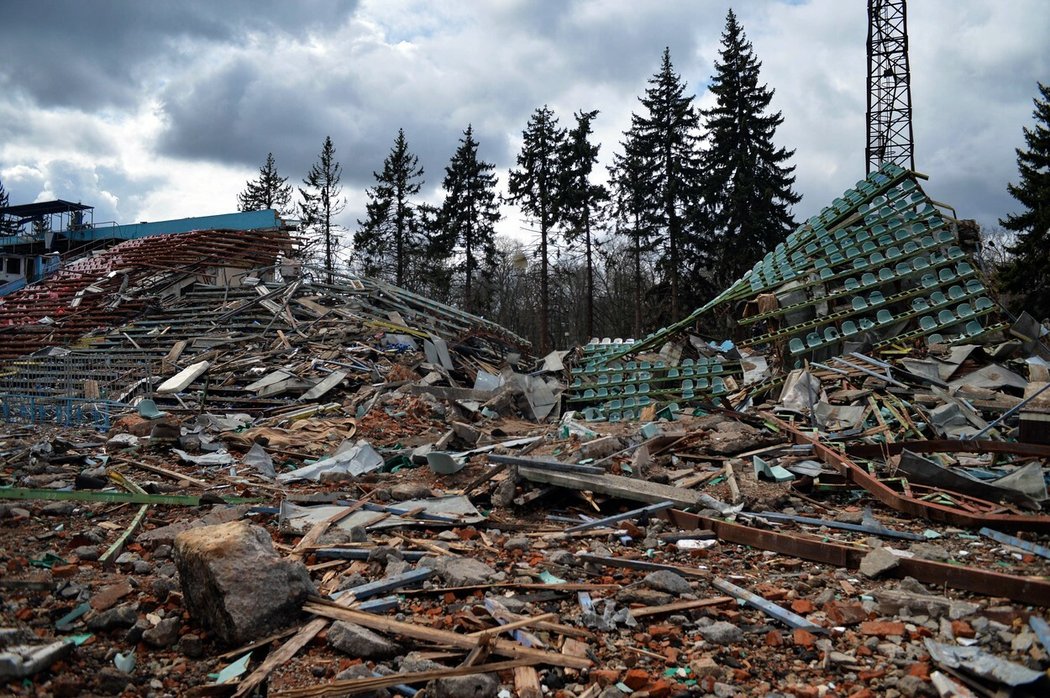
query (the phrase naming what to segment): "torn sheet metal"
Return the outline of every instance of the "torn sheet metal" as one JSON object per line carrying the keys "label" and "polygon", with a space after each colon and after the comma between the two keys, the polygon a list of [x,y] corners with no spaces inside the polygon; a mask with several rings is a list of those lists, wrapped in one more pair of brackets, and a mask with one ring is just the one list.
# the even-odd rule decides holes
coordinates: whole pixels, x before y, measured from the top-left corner
{"label": "torn sheet metal", "polygon": [[[348,531],[356,526],[366,525],[370,528],[389,528],[412,525],[433,526],[445,520],[452,525],[474,524],[486,520],[465,495],[435,498],[407,500],[399,503],[397,507],[383,507],[367,506],[350,514],[332,527]],[[300,506],[286,500],[280,505],[280,521],[282,528],[293,533],[304,534],[317,524],[349,508],[341,505]],[[406,512],[419,509],[420,516],[427,514],[427,518],[411,518],[399,516],[397,512],[374,524],[368,525],[377,518],[377,511],[389,510]]]}
{"label": "torn sheet metal", "polygon": [[449,371],[454,370],[454,365],[449,354],[447,343],[439,337],[431,336],[430,340],[424,340],[424,353],[429,363],[437,365]]}
{"label": "torn sheet metal", "polygon": [[1011,687],[1027,686],[1038,681],[1047,682],[1047,676],[1042,672],[1030,669],[1022,665],[1002,659],[977,647],[965,647],[936,642],[929,638],[924,638],[925,645],[935,663],[953,669],[960,669],[967,673]]}
{"label": "torn sheet metal", "polygon": [[989,482],[996,487],[1018,491],[1039,502],[1045,502],[1048,498],[1046,482],[1042,465],[1038,462],[1032,461],[1008,474]]}
{"label": "torn sheet metal", "polygon": [[990,364],[950,382],[950,387],[956,389],[967,387],[985,388],[995,390],[1006,388],[1014,388],[1020,390],[1024,390],[1028,384],[1027,380],[1021,376],[997,364]]}
{"label": "torn sheet metal", "polygon": [[904,357],[900,359],[902,365],[912,374],[936,381],[940,383],[945,379],[944,372],[946,365],[942,362],[930,359],[917,359]]}
{"label": "torn sheet metal", "polygon": [[504,382],[502,376],[492,374],[483,370],[478,370],[473,388],[476,391],[492,392],[500,388]]}
{"label": "torn sheet metal", "polygon": [[514,374],[511,379],[521,387],[532,412],[534,420],[541,421],[547,418],[558,404],[560,400],[561,390],[556,390],[559,386],[557,381],[550,381],[538,376],[528,376],[520,374]]}
{"label": "torn sheet metal", "polygon": [[815,405],[814,415],[816,422],[825,432],[838,432],[859,428],[863,422],[867,409],[864,405],[832,405],[823,399]]}
{"label": "torn sheet metal", "polygon": [[761,355],[756,354],[742,359],[742,367],[744,371],[742,386],[747,386],[759,383],[767,379],[771,375],[766,357]]}
{"label": "torn sheet metal", "polygon": [[250,450],[243,455],[242,462],[246,465],[252,467],[263,476],[270,479],[276,478],[276,474],[272,457],[266,451],[260,443],[254,443]]}
{"label": "torn sheet metal", "polygon": [[538,369],[539,372],[548,372],[555,373],[565,371],[564,359],[571,352],[567,351],[553,351],[545,356],[542,363]]}
{"label": "torn sheet metal", "polygon": [[[988,501],[1007,501],[1034,510],[1039,510],[1039,503],[1019,490],[998,486],[996,481],[986,482],[975,478],[963,472],[944,467],[937,463],[905,449],[901,455],[898,472],[906,474],[912,482],[942,488]],[[1031,463],[1039,470],[1038,477],[1042,477],[1039,465]]]}
{"label": "torn sheet metal", "polygon": [[939,378],[945,381],[949,380],[974,351],[980,348],[980,345],[970,344],[964,344],[951,347],[947,356],[940,356],[936,357],[939,367]]}
{"label": "torn sheet metal", "polygon": [[234,413],[221,416],[212,414],[202,414],[198,416],[196,422],[197,426],[217,432],[230,432],[250,425],[252,421],[252,417],[245,413]]}
{"label": "torn sheet metal", "polygon": [[182,462],[202,467],[208,467],[223,466],[233,464],[235,461],[232,455],[225,450],[221,450],[216,452],[198,456],[190,454],[180,449],[172,449]]}
{"label": "torn sheet metal", "polygon": [[791,372],[786,378],[779,402],[783,408],[800,414],[807,415],[811,414],[814,407],[817,403],[826,398],[823,393],[819,379],[807,371],[799,369]]}
{"label": "torn sheet metal", "polygon": [[343,473],[354,476],[359,476],[379,469],[384,463],[384,459],[366,440],[362,439],[355,443],[345,440],[336,453],[329,457],[287,473],[282,474],[277,476],[278,481],[286,483],[298,480],[319,480],[323,473]]}

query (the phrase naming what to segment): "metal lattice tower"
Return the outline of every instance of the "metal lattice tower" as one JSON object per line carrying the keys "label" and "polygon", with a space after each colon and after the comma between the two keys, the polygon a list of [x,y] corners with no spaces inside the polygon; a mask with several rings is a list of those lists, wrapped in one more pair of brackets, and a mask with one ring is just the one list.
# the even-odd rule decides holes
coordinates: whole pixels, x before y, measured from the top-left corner
{"label": "metal lattice tower", "polygon": [[868,0],[867,75],[868,92],[867,105],[866,171],[871,172],[887,161],[906,169],[915,170],[906,12],[906,0]]}

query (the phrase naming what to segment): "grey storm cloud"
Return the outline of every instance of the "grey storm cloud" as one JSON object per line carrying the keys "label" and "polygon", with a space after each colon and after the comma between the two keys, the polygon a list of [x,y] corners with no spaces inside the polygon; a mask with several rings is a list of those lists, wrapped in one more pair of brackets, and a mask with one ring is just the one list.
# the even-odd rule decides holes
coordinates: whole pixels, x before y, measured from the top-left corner
{"label": "grey storm cloud", "polygon": [[279,34],[325,25],[356,7],[357,2],[332,0],[221,0],[181,0],[177,2],[129,2],[125,0],[49,0],[35,2],[17,1],[5,2],[0,23],[0,78],[7,87],[23,91],[41,106],[86,108],[131,104],[142,97],[143,87],[157,64],[177,59],[177,53],[204,45],[239,41],[252,32]]}
{"label": "grey storm cloud", "polygon": [[[74,185],[89,199],[92,183],[117,212],[130,218],[217,212],[232,208],[235,193],[272,151],[282,172],[296,185],[316,159],[325,135],[334,139],[349,201],[345,225],[362,214],[365,193],[400,127],[426,170],[427,191],[433,193],[467,123],[473,124],[483,157],[495,163],[502,179],[513,165],[522,131],[533,109],[548,103],[567,127],[575,110],[600,109],[595,126],[603,165],[611,160],[666,45],[690,92],[705,106],[729,0],[490,0],[466,3],[431,0],[267,0],[154,2],[53,0],[5,3],[0,20],[0,170],[10,191],[28,199],[44,191],[34,172],[51,182],[73,181],[49,175],[63,165],[87,174]],[[1040,0],[988,3],[983,0],[929,0],[909,4],[917,166],[931,177],[931,193],[958,206],[960,215],[992,223],[1014,205],[1004,188],[1017,174],[1013,149],[1021,143],[1021,126],[1029,125],[1036,80],[1050,75],[1050,48],[1045,40],[1050,6]],[[777,141],[795,153],[797,189],[804,197],[795,214],[803,220],[864,175],[865,3],[834,0],[752,0],[735,8],[763,66],[762,78],[776,91],[772,106],[785,116]]]}

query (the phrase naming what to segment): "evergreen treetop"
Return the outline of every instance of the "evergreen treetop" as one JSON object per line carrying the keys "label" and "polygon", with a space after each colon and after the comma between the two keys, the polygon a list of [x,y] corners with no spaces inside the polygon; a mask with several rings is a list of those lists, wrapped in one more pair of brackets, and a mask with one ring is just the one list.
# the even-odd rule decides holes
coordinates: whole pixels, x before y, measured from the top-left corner
{"label": "evergreen treetop", "polygon": [[410,152],[403,129],[399,129],[389,155],[384,159],[382,172],[372,172],[377,184],[367,192],[369,200],[366,206],[366,219],[358,222],[361,227],[354,237],[355,252],[366,274],[387,278],[400,287],[417,277],[413,271],[413,258],[418,258],[423,251],[423,232],[417,216],[417,204],[411,200],[421,191],[424,171],[415,155]]}
{"label": "evergreen treetop", "polygon": [[540,230],[540,281],[539,348],[541,353],[546,353],[553,346],[550,328],[549,257],[550,238],[560,219],[562,200],[560,167],[562,150],[565,134],[552,110],[545,105],[533,112],[523,133],[523,145],[517,157],[518,169],[510,171],[508,189],[511,201],[518,204],[526,214],[537,220]]}
{"label": "evergreen treetop", "polygon": [[272,209],[283,215],[291,214],[292,185],[288,184],[288,178],[279,176],[272,152],[267,155],[266,163],[259,169],[259,178],[246,182],[246,187],[238,196],[239,211],[250,211]]}
{"label": "evergreen treetop", "polygon": [[324,244],[324,263],[329,283],[331,283],[334,268],[336,247],[334,217],[345,209],[346,200],[342,198],[341,176],[343,168],[335,158],[335,148],[330,136],[326,136],[318,161],[312,165],[303,181],[305,188],[299,188],[302,201],[300,208],[304,226],[318,228]]}
{"label": "evergreen treetop", "polygon": [[1038,83],[1039,96],[1034,99],[1034,127],[1023,129],[1026,148],[1016,150],[1019,179],[1017,184],[1008,183],[1007,188],[1012,197],[1021,204],[1022,209],[999,220],[1002,227],[1018,233],[1017,243],[1009,249],[1016,257],[1002,272],[1003,289],[1017,295],[1016,308],[1024,308],[1041,320],[1050,317],[1050,86]]}
{"label": "evergreen treetop", "polygon": [[775,92],[759,82],[760,64],[734,13],[729,10],[715,73],[709,88],[717,99],[716,106],[704,112],[709,146],[704,158],[704,215],[711,235],[719,241],[717,248],[719,261],[715,282],[717,289],[729,285],[779,242],[795,227],[790,208],[802,198],[792,190],[794,167],[786,164],[794,153],[774,144],[775,130],[784,121],[780,112],[766,113]]}
{"label": "evergreen treetop", "polygon": [[632,115],[631,131],[637,142],[638,165],[645,179],[651,204],[644,210],[648,228],[662,234],[666,251],[660,262],[670,286],[670,312],[672,317],[678,317],[684,295],[680,278],[686,266],[696,266],[692,259],[704,249],[688,226],[698,203],[700,166],[699,141],[699,116],[693,104],[694,97],[686,94],[686,85],[672,67],[669,48],[665,48],[659,71],[650,78],[649,85],[640,101],[646,112]]}
{"label": "evergreen treetop", "polygon": [[468,125],[457,149],[445,170],[443,186],[446,193],[439,217],[441,232],[448,247],[459,248],[463,254],[463,264],[457,265],[464,276],[464,308],[472,313],[476,305],[474,277],[479,272],[486,279],[495,263],[495,225],[500,218],[494,165],[478,158],[478,142],[474,139],[472,126]]}
{"label": "evergreen treetop", "polygon": [[[0,235],[13,235],[18,233],[20,228],[16,225],[16,221],[5,215],[0,215]],[[0,208],[4,208],[10,205],[9,196],[1,180],[0,182]]]}

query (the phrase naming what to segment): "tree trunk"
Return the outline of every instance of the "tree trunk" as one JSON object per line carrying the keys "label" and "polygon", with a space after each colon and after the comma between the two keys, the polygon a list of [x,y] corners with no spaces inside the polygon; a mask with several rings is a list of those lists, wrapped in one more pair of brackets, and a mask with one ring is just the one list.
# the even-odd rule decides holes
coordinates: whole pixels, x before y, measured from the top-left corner
{"label": "tree trunk", "polygon": [[676,210],[672,179],[671,153],[669,149],[665,154],[666,161],[665,170],[666,183],[665,210],[667,218],[669,241],[671,296],[671,322],[677,321],[679,315],[678,305],[679,300],[678,228],[679,224]]}
{"label": "tree trunk", "polygon": [[641,295],[642,291],[641,287],[642,283],[641,278],[641,248],[640,237],[641,233],[639,216],[636,213],[635,217],[634,256],[634,316],[633,335],[635,339],[640,339],[642,335],[642,304]]}
{"label": "tree trunk", "polygon": [[473,313],[472,280],[474,261],[469,236],[465,248],[466,255],[464,301],[464,308],[467,313]]}
{"label": "tree trunk", "polygon": [[334,268],[333,261],[331,224],[331,218],[330,209],[326,206],[324,219],[325,241],[325,265],[327,282],[329,285],[333,284],[333,272]]}
{"label": "tree trunk", "polygon": [[594,281],[591,234],[589,214],[585,212],[584,222],[585,228],[586,262],[587,288],[586,325],[586,332],[587,336],[583,339],[589,339],[594,336]]}
{"label": "tree trunk", "polygon": [[548,249],[548,224],[545,214],[541,219],[541,274],[539,331],[540,335],[539,342],[540,356],[546,356],[550,351],[549,289]]}

